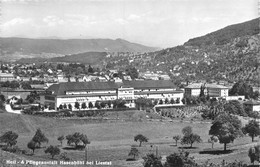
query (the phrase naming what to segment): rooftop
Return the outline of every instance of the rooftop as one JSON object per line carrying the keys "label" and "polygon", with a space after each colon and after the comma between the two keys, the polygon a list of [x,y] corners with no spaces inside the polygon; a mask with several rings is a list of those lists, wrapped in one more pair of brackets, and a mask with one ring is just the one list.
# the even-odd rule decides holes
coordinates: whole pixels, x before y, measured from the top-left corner
{"label": "rooftop", "polygon": [[143,89],[147,88],[151,89],[162,88],[175,88],[174,84],[170,81],[164,80],[157,80],[159,81],[151,80],[147,80],[143,81],[125,81],[120,83],[110,82],[92,82],[94,81],[88,82],[70,82],[55,84],[51,85],[47,90],[48,91],[52,91],[53,93],[53,95],[65,95],[66,91],[70,91],[97,90],[115,90],[121,87],[132,87],[136,89]]}

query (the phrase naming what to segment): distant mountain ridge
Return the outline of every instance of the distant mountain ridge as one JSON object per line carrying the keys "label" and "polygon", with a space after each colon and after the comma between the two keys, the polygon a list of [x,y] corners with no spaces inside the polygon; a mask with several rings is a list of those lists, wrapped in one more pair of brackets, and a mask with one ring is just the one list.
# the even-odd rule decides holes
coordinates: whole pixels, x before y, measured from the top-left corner
{"label": "distant mountain ridge", "polygon": [[241,23],[228,26],[224,28],[211,33],[207,34],[203,36],[194,38],[189,40],[185,43],[183,44],[186,46],[203,46],[210,45],[214,44],[219,45],[227,44],[231,39],[241,37],[248,35],[249,36],[259,34],[260,29],[259,18],[257,18],[252,20]]}
{"label": "distant mountain ridge", "polygon": [[145,46],[140,44],[134,43],[121,39],[111,40],[113,39],[39,39],[19,38],[15,37],[13,38],[0,38],[0,54],[11,53],[11,54],[17,52],[25,54],[33,54],[50,53],[67,55],[70,54],[76,54],[86,52],[148,52],[158,50],[158,48]]}

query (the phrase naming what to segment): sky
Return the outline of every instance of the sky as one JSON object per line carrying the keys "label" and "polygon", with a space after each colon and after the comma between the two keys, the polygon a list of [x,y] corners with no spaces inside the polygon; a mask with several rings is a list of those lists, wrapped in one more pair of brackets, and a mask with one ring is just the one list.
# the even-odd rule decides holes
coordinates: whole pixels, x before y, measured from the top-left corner
{"label": "sky", "polygon": [[0,0],[0,23],[0,37],[7,37],[47,38],[60,38],[64,39],[73,38],[107,38],[114,39],[121,38],[133,42],[155,47],[166,48],[181,45],[189,39],[207,34],[229,25],[239,23],[257,18],[258,12],[258,0]]}

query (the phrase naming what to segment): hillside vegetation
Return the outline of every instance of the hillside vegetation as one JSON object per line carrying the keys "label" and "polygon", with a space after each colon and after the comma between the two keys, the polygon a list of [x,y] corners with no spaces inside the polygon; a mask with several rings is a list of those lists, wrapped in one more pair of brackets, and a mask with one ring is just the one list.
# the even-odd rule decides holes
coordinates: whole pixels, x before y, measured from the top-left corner
{"label": "hillside vegetation", "polygon": [[190,40],[183,45],[154,52],[143,56],[152,58],[151,60],[141,65],[138,61],[133,62],[133,65],[141,67],[142,70],[159,71],[164,71],[169,73],[173,79],[182,80],[222,80],[234,82],[242,79],[250,82],[256,85],[259,81],[260,73],[260,46],[259,23],[259,19],[255,19],[244,23],[229,26],[218,31],[196,38]]}

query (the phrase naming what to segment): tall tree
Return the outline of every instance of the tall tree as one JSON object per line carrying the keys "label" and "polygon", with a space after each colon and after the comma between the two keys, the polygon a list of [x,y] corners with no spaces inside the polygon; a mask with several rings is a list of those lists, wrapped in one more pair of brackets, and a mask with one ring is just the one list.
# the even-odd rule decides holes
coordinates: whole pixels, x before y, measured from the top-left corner
{"label": "tall tree", "polygon": [[245,97],[245,98],[249,99],[247,98],[251,98],[255,95],[253,93],[253,89],[250,85],[243,81],[238,81],[238,82],[234,84],[232,88],[230,89],[229,94],[232,95],[244,95]]}
{"label": "tall tree", "polygon": [[38,144],[38,147],[41,147],[41,143],[48,143],[49,140],[48,139],[41,130],[42,129],[38,128],[33,138],[31,139]]}
{"label": "tall tree", "polygon": [[249,121],[249,123],[245,125],[245,127],[243,129],[244,134],[248,134],[252,139],[252,143],[254,141],[254,137],[258,136],[259,134],[260,136],[260,129],[259,124],[256,120],[253,120]]}
{"label": "tall tree", "polygon": [[242,124],[240,120],[235,116],[223,113],[223,114],[218,115],[213,122],[211,127],[209,131],[209,135],[213,135],[219,138],[219,142],[224,144],[224,151],[226,151],[226,147],[228,143],[233,142],[236,138],[241,136],[243,135],[242,130]]}
{"label": "tall tree", "polygon": [[139,134],[134,137],[134,141],[137,141],[135,142],[139,141],[139,147],[141,147],[141,144],[144,142],[148,142],[149,139],[143,135],[141,134]]}

